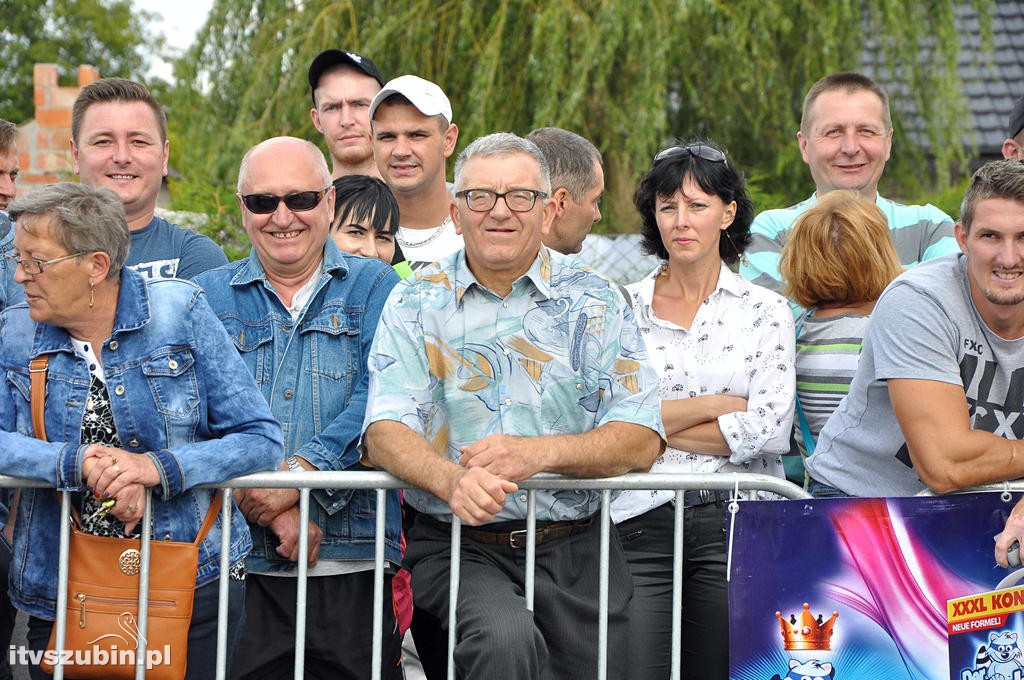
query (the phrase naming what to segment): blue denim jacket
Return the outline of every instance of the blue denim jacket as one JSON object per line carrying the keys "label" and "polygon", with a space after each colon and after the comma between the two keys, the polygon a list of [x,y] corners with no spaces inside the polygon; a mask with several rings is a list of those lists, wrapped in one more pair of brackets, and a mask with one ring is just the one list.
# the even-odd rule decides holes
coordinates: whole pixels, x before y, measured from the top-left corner
{"label": "blue denim jacket", "polygon": [[[7,260],[2,257],[13,249],[13,240],[14,232],[13,225],[6,212],[0,210],[0,264],[0,311],[11,304],[21,301],[15,289],[22,288],[13,281],[13,273],[9,269]],[[14,489],[0,489],[0,529],[6,526],[9,515],[8,505],[13,497]]]}
{"label": "blue denim jacket", "polygon": [[[161,484],[154,488],[153,538],[192,542],[210,505],[212,492],[193,487],[279,466],[283,457],[280,427],[270,414],[251,377],[197,285],[178,280],[145,281],[133,271],[123,268],[113,332],[100,351],[118,434],[126,451],[147,452],[160,472]],[[63,328],[32,322],[26,305],[20,304],[0,313],[0,366],[6,379],[0,397],[0,473],[41,480],[64,490],[82,490],[81,465],[85,446],[80,444],[81,425],[91,377],[88,365],[75,354],[68,334]],[[57,586],[59,506],[55,492],[49,489],[25,489],[18,508],[10,586],[13,604],[32,615],[53,620]],[[50,355],[44,416],[48,443],[35,438],[31,420],[29,360],[41,354]],[[218,577],[222,525],[219,519],[199,550],[198,586]],[[244,518],[234,509],[230,555],[232,563],[244,558],[252,545]]]}
{"label": "blue denim jacket", "polygon": [[[366,404],[368,383],[367,356],[384,303],[398,278],[393,269],[379,260],[345,255],[328,239],[320,279],[297,325],[267,280],[257,254],[196,276],[196,282],[205,288],[210,301],[283,428],[287,454],[300,456],[321,470],[362,470],[358,446]],[[374,552],[376,502],[373,490],[313,490],[310,517],[323,531],[319,559],[338,560],[372,559]],[[250,570],[267,572],[291,564],[276,553],[278,540],[271,531],[252,525],[254,547],[247,562]],[[396,491],[387,492],[386,559],[400,563],[400,509]]]}
{"label": "blue denim jacket", "polygon": [[23,288],[13,280],[13,273],[3,256],[13,250],[14,227],[6,213],[0,210],[0,232],[4,232],[0,239],[0,310],[24,300]]}

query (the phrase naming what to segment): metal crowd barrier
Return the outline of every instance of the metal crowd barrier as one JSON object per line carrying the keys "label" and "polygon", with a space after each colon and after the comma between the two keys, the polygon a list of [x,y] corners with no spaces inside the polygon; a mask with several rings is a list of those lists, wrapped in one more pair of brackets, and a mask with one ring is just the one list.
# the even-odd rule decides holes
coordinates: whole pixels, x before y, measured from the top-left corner
{"label": "metal crowd barrier", "polygon": [[944,494],[937,493],[928,488],[926,488],[914,495],[923,497],[980,492],[1001,492],[1003,495],[1003,500],[1007,502],[1012,499],[1012,493],[1017,492],[1024,491],[1024,479],[993,483],[960,489]]}
{"label": "metal crowd barrier", "polygon": [[[804,490],[786,480],[768,475],[741,473],[692,473],[658,474],[645,473],[606,478],[582,479],[543,474],[517,484],[528,493],[527,538],[525,568],[525,597],[527,609],[533,611],[536,549],[535,491],[560,489],[602,491],[599,570],[598,680],[607,680],[608,612],[608,566],[611,525],[610,504],[613,490],[673,490],[675,495],[673,611],[682,609],[682,587],[678,576],[682,571],[684,491],[699,489],[734,491],[734,496],[743,499],[739,492],[764,491],[792,499],[811,498]],[[372,680],[379,680],[381,674],[386,490],[408,488],[408,484],[384,472],[355,471],[351,472],[288,472],[255,473],[203,488],[224,488],[223,498],[216,669],[217,680],[226,678],[229,553],[232,499],[229,489],[248,488],[295,488],[299,490],[300,526],[306,527],[309,517],[310,489],[375,489],[377,504],[374,578],[373,651]],[[145,679],[151,516],[149,490],[142,525],[139,608],[139,647],[136,652],[136,680]],[[66,618],[60,614],[66,611],[71,492],[62,493],[55,648],[58,654],[64,649]],[[297,588],[294,679],[304,680],[305,631],[308,539],[305,531],[300,532]],[[459,580],[461,524],[457,518],[452,522],[448,646],[448,679],[455,680],[453,654],[456,638],[456,609]],[[680,620],[675,616],[672,633],[672,679],[680,678]],[[53,488],[46,484],[0,475],[0,487]],[[63,680],[64,667],[58,662],[53,673],[54,680]]]}

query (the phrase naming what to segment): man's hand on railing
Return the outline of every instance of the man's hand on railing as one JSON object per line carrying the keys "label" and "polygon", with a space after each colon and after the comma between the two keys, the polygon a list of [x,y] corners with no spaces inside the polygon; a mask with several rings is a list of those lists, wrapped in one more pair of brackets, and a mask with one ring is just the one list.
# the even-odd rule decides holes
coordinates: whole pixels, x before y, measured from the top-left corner
{"label": "man's hand on railing", "polygon": [[541,467],[537,464],[536,456],[532,455],[527,443],[528,439],[498,433],[489,435],[461,448],[461,464],[467,468],[481,467],[497,477],[514,482],[529,478],[542,471]]}
{"label": "man's hand on railing", "polygon": [[453,513],[466,523],[472,525],[478,525],[491,521],[504,505],[506,494],[515,492],[519,488],[516,484],[493,474],[481,466],[468,469],[457,470],[450,486],[447,501]]}
{"label": "man's hand on railing", "polygon": [[297,489],[289,488],[256,488],[252,489],[237,489],[234,493],[236,503],[248,521],[263,527],[268,527],[276,517],[285,511],[297,505],[299,498],[299,493]]}
{"label": "man's hand on railing", "polygon": [[[289,560],[298,562],[299,556],[299,531],[300,515],[298,507],[292,507],[277,515],[268,526],[278,538],[280,543],[276,550],[279,555]],[[308,562],[310,567],[315,565],[319,554],[322,532],[317,525],[311,521],[307,523],[309,557]]]}

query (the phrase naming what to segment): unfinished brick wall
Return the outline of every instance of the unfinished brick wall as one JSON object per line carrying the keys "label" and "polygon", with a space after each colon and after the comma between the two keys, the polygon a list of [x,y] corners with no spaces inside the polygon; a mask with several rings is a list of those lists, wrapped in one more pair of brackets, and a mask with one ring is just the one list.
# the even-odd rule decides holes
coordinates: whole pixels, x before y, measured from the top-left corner
{"label": "unfinished brick wall", "polygon": [[71,120],[72,106],[81,88],[99,79],[99,71],[92,65],[81,65],[78,70],[78,85],[71,87],[59,86],[57,65],[53,64],[36,64],[34,68],[34,91],[35,113],[34,119],[20,126],[19,153],[20,174],[18,183],[24,186],[74,179],[70,152]]}

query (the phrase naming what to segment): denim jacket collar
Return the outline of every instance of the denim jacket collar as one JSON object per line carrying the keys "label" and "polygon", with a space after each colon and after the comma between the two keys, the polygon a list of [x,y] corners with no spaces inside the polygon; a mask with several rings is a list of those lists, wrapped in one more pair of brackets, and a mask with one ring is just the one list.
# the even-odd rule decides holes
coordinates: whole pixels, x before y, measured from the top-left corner
{"label": "denim jacket collar", "polygon": [[[120,332],[138,330],[151,320],[151,311],[146,281],[141,275],[127,267],[122,267],[116,312],[111,337],[116,337]],[[73,352],[69,334],[65,329],[50,324],[40,323],[37,327],[31,356],[62,351]]]}
{"label": "denim jacket collar", "polygon": [[[259,282],[266,282],[266,272],[254,247],[249,256],[237,270],[228,284],[236,288]],[[324,248],[322,274],[338,275],[342,280],[348,276],[349,268],[344,256],[334,243],[329,237]]]}

